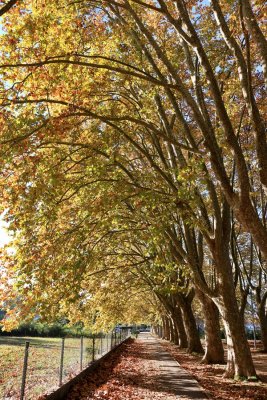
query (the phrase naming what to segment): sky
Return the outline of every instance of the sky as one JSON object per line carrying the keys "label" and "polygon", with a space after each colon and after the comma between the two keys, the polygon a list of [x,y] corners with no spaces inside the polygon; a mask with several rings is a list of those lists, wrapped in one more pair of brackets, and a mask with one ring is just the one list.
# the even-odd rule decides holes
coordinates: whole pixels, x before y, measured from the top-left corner
{"label": "sky", "polygon": [[3,221],[2,220],[0,215],[0,247],[2,247],[10,241],[10,239],[8,235],[5,226],[6,228],[6,223]]}

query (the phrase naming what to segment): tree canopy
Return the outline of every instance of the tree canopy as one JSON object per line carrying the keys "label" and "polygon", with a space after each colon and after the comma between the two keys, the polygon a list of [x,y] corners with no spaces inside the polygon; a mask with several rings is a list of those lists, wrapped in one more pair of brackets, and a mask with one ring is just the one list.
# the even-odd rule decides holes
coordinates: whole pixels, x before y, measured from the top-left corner
{"label": "tree canopy", "polygon": [[97,321],[98,326],[145,318],[152,322],[168,316],[174,330],[178,330],[176,322],[182,315],[190,351],[202,351],[201,344],[196,338],[196,325],[193,320],[192,301],[197,297],[207,315],[219,311],[225,328],[228,345],[228,373],[252,377],[255,373],[245,335],[244,316],[249,291],[254,292],[267,350],[266,283],[267,229],[266,224],[267,151],[266,134],[266,93],[267,71],[266,6],[263,1],[237,0],[175,0],[45,1],[23,1],[5,3],[0,41],[1,105],[1,205],[13,235],[12,251],[4,251],[5,287],[2,292],[2,302],[11,305],[6,324],[23,317],[38,314],[48,319],[62,314],[74,321],[83,320]]}

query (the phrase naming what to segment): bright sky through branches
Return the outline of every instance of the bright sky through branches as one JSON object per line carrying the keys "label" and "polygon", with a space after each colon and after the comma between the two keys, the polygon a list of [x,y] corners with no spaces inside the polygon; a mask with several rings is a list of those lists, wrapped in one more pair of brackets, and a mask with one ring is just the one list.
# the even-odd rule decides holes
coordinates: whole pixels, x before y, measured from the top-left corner
{"label": "bright sky through branches", "polygon": [[4,246],[4,245],[9,243],[10,239],[10,237],[7,232],[7,226],[5,222],[0,218],[0,247]]}

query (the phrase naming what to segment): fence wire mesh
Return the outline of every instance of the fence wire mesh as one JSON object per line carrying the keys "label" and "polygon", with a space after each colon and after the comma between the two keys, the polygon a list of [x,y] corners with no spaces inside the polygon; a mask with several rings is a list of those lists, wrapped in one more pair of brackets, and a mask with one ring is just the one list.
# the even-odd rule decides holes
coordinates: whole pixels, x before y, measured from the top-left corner
{"label": "fence wire mesh", "polygon": [[[103,333],[92,336],[94,337],[72,338],[64,338],[64,349],[62,367],[62,379],[60,379],[60,364],[62,353],[62,338],[30,338],[0,337],[1,350],[0,359],[0,399],[7,400],[35,400],[45,393],[52,392],[78,374],[95,360],[97,360],[129,336],[130,330],[117,330],[110,333]],[[24,386],[22,373],[24,368],[23,361],[25,354],[25,341],[30,341],[28,352],[27,366]]]}

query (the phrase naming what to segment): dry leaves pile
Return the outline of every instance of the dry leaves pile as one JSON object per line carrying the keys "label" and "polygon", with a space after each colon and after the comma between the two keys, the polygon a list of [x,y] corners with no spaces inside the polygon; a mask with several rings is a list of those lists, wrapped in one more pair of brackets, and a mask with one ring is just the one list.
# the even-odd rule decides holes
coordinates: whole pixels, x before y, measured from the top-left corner
{"label": "dry leaves pile", "polygon": [[[99,367],[87,377],[80,381],[80,383],[73,387],[66,400],[125,400],[129,399],[134,400],[172,400],[178,398],[173,393],[168,393],[161,388],[158,381],[159,373],[158,365],[153,354],[149,350],[145,344],[139,341],[129,340],[100,363]],[[216,365],[212,366],[204,365],[200,363],[200,357],[188,354],[167,342],[161,342],[165,347],[179,363],[195,377],[200,384],[206,391],[211,399],[226,400],[267,400],[267,383],[256,383],[236,382],[222,377],[224,371],[223,366]]]}
{"label": "dry leaves pile", "polygon": [[128,399],[135,400],[160,400],[172,400],[177,398],[174,394],[162,391],[157,381],[158,371],[154,358],[149,353],[145,345],[137,341],[131,340],[120,347],[111,355],[107,359],[103,360],[99,367],[89,376],[81,380],[79,384],[73,387],[66,400],[97,400],[101,399],[118,400],[124,400]]}

